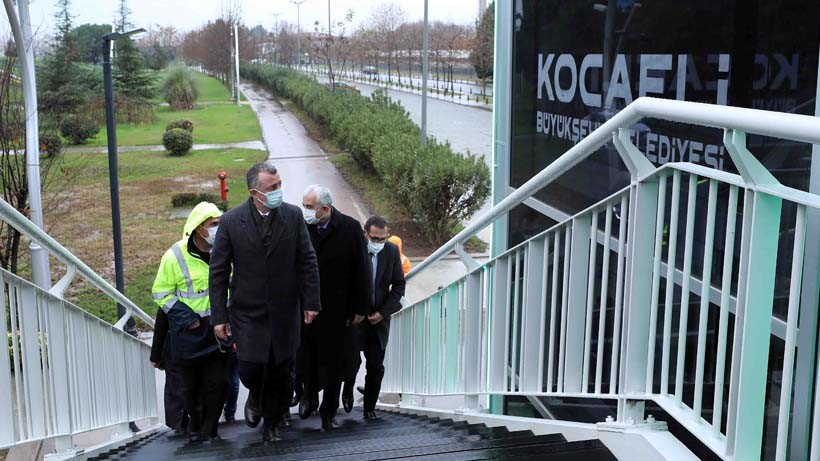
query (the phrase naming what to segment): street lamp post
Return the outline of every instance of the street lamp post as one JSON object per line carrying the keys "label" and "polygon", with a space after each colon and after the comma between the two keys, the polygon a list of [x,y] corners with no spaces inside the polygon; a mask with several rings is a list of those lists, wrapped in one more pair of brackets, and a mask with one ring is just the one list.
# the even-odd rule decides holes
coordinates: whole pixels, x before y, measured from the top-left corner
{"label": "street lamp post", "polygon": [[423,146],[427,144],[427,102],[428,84],[429,62],[428,56],[429,48],[429,34],[428,11],[428,0],[424,0],[423,42],[422,61],[422,112],[421,135],[421,145]]}
{"label": "street lamp post", "polygon": [[[118,176],[117,144],[116,139],[116,126],[114,112],[114,102],[111,63],[111,49],[113,41],[146,31],[141,28],[124,33],[114,32],[104,35],[102,44],[105,102],[106,132],[108,149],[109,171],[112,218],[112,225],[114,249],[115,275],[116,289],[125,294],[122,254],[122,246]],[[124,329],[132,333],[136,333],[134,319],[130,319]],[[117,318],[122,318],[126,312],[124,306],[117,304]]]}
{"label": "street lamp post", "polygon": [[274,13],[273,15],[275,19],[274,34],[273,54],[273,58],[274,64],[278,63],[277,55],[278,47],[278,18],[280,15],[280,13]]}
{"label": "street lamp post", "polygon": [[[15,11],[12,0],[4,0],[4,4],[20,59],[21,81],[24,100],[24,107],[26,122],[26,173],[29,197],[29,206],[30,218],[37,227],[44,230],[43,221],[40,176],[40,165],[39,136],[35,70],[28,0],[17,1],[19,13]],[[32,242],[29,246],[32,264],[32,277],[34,284],[46,290],[51,287],[51,283],[48,252],[38,244]]]}
{"label": "street lamp post", "polygon": [[235,73],[236,91],[236,101],[237,105],[241,105],[240,98],[241,100],[240,83],[239,54],[239,47],[238,37],[239,33],[238,28],[238,23],[234,22],[234,45],[235,51],[234,55],[235,59],[235,67],[236,75]]}
{"label": "street lamp post", "polygon": [[297,69],[301,71],[301,62],[302,58],[301,53],[301,35],[300,12],[300,6],[307,0],[291,0],[291,2],[297,6]]}

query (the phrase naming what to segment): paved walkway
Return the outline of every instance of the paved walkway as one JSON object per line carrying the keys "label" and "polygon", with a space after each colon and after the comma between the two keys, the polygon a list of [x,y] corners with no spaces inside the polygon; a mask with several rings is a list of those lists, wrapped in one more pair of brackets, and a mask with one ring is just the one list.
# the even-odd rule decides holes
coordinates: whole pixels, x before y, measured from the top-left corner
{"label": "paved walkway", "polygon": [[[194,144],[191,150],[200,150],[221,149],[236,148],[241,149],[266,150],[265,144],[261,141],[249,141],[245,142],[230,143],[214,144]],[[147,145],[145,146],[118,146],[117,152],[152,151],[164,151],[165,147],[161,145]],[[107,152],[107,146],[97,147],[79,147],[70,147],[63,150],[66,153],[103,153]]]}

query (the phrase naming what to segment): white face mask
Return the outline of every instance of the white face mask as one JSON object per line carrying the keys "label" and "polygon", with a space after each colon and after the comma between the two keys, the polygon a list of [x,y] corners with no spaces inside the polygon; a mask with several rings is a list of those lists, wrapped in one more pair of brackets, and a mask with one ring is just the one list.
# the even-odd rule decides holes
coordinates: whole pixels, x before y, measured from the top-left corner
{"label": "white face mask", "polygon": [[303,208],[302,207],[302,211],[304,219],[308,225],[311,225],[316,224],[320,221],[318,217],[316,217],[316,210],[310,210]]}
{"label": "white face mask", "polygon": [[218,226],[214,226],[207,229],[208,231],[208,236],[204,238],[207,243],[212,246],[213,246],[218,228]]}
{"label": "white face mask", "polygon": [[380,243],[375,243],[371,241],[368,241],[368,251],[373,254],[377,254],[384,248],[385,244],[384,242]]}

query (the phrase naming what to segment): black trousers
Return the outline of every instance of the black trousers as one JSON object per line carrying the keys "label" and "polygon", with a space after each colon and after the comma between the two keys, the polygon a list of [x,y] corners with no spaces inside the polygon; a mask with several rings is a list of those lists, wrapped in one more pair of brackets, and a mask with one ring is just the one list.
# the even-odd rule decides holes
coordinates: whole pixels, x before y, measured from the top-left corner
{"label": "black trousers", "polygon": [[265,364],[243,361],[238,361],[238,367],[240,379],[244,386],[249,389],[250,397],[261,406],[264,419],[264,426],[270,427],[278,423],[288,409],[293,390],[292,386],[291,369],[293,365],[293,359],[288,359],[280,363],[275,364],[271,353],[269,362]]}
{"label": "black trousers", "polygon": [[165,424],[170,428],[176,430],[185,430],[188,425],[188,420],[185,408],[185,401],[183,391],[183,374],[178,364],[173,361],[169,360],[165,362],[164,408],[165,412]]}
{"label": "black trousers", "polygon": [[182,391],[185,409],[190,418],[190,432],[204,434],[211,436],[217,435],[217,427],[224,403],[225,378],[227,365],[226,358],[219,353],[215,353],[205,357],[191,360],[179,361],[179,368],[182,375]]}
{"label": "black trousers", "polygon": [[353,336],[354,346],[348,356],[348,365],[345,377],[346,384],[352,387],[361,364],[361,356],[360,351],[364,353],[366,362],[365,391],[363,405],[363,411],[374,411],[380,393],[381,385],[385,370],[383,363],[385,356],[385,349],[382,349],[378,336],[371,324],[361,324],[356,330]]}
{"label": "black trousers", "polygon": [[[323,391],[322,401],[319,407],[319,413],[324,418],[336,416],[340,403],[339,396],[344,376],[346,357],[348,353],[346,339],[350,329],[344,323],[340,322],[329,327],[320,324],[307,326],[303,331],[298,358],[298,374],[297,381],[301,382],[304,394],[309,400],[317,401],[319,390]],[[341,344],[341,348],[328,349],[326,344]]]}

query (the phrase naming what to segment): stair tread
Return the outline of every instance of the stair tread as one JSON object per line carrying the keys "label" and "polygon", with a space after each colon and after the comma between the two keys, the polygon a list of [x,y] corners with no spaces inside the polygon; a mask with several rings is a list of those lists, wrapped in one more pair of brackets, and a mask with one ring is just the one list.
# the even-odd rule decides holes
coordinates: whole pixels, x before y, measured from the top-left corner
{"label": "stair tread", "polygon": [[315,416],[306,420],[293,419],[292,427],[282,430],[283,440],[275,443],[262,443],[260,428],[251,429],[240,423],[220,426],[221,441],[192,444],[185,437],[168,437],[171,431],[163,431],[145,436],[91,459],[100,461],[161,460],[221,461],[244,460],[306,460],[373,461],[394,459],[433,460],[460,460],[509,459],[513,458],[563,460],[585,453],[583,459],[593,461],[615,459],[599,441],[566,442],[560,434],[534,436],[531,431],[510,431],[503,427],[495,427],[430,417],[380,411],[378,420],[362,420],[360,409],[350,413],[337,416],[341,426],[329,433],[319,431],[320,419]]}

